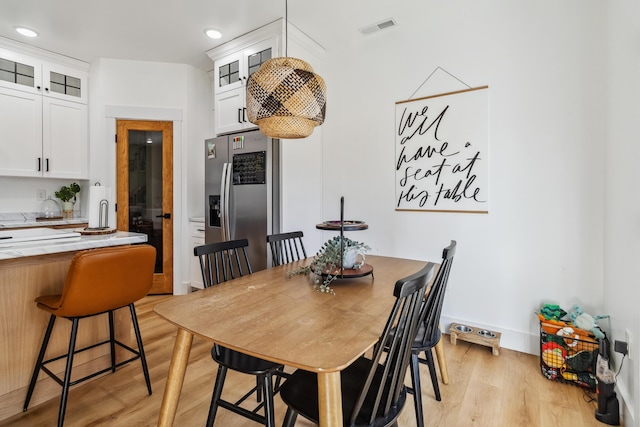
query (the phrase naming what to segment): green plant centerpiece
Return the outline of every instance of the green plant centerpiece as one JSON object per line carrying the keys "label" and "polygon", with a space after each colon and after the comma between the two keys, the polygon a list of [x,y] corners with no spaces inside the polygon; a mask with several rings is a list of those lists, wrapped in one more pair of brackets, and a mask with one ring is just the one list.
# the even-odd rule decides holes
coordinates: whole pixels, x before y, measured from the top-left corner
{"label": "green plant centerpiece", "polygon": [[[330,285],[341,273],[341,268],[348,269],[360,269],[364,264],[366,252],[370,250],[369,246],[363,243],[344,237],[336,236],[323,244],[321,248],[314,257],[311,264],[291,271],[286,276],[288,277],[301,274],[309,274],[313,280],[313,288],[321,292],[334,293]],[[342,247],[341,242],[344,242],[344,250]],[[341,253],[343,256],[341,260]]]}
{"label": "green plant centerpiece", "polygon": [[80,192],[80,186],[74,182],[68,186],[62,186],[59,190],[55,192],[55,197],[59,199],[63,202],[63,210],[69,211],[73,209],[73,205],[77,200],[76,194]]}

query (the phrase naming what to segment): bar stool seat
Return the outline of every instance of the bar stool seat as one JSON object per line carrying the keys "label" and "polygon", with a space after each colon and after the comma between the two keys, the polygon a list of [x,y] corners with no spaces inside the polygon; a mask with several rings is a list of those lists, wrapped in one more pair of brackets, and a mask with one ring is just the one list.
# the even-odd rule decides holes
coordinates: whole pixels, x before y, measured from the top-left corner
{"label": "bar stool seat", "polygon": [[[156,254],[155,247],[148,245],[130,246],[95,249],[79,252],[74,256],[68,269],[62,293],[58,295],[43,295],[36,298],[37,307],[51,314],[27,393],[23,410],[27,411],[40,371],[44,372],[62,386],[62,394],[58,416],[58,426],[63,426],[69,387],[109,371],[115,372],[116,368],[140,358],[149,395],[152,393],[150,380],[134,303],[148,293],[152,285]],[[74,355],[80,352],[106,344],[110,345],[111,366],[71,382],[71,374]],[[109,339],[75,350],[79,319],[98,315],[108,313],[109,329]],[[72,322],[68,353],[44,360],[47,348],[57,317],[66,318]],[[136,350],[115,339],[113,311],[127,306],[129,307],[138,348]],[[66,358],[66,366],[63,380],[47,368],[46,364]],[[132,357],[116,363],[115,345],[131,353]]]}

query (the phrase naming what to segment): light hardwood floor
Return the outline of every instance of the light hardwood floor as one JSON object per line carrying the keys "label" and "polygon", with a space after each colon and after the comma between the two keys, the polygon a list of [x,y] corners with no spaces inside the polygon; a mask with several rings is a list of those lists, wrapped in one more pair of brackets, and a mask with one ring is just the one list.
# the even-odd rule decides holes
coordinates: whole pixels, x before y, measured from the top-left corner
{"label": "light hardwood floor", "polygon": [[[579,387],[549,381],[540,374],[538,357],[502,349],[499,356],[493,356],[489,348],[458,341],[457,345],[449,345],[448,335],[444,337],[450,380],[448,385],[441,385],[442,402],[435,401],[426,365],[420,368],[426,426],[448,427],[481,426],[491,427],[536,426],[562,427],[567,426],[603,426],[594,417],[596,403]],[[77,386],[70,391],[65,422],[65,426],[155,426],[160,407],[177,329],[154,313],[153,306],[171,296],[149,296],[136,304],[152,381],[153,395],[148,397],[139,361],[120,368],[117,372]],[[195,337],[175,422],[175,426],[203,426],[206,420],[216,369],[210,356],[211,342]],[[59,402],[57,397],[22,414],[0,422],[0,426],[55,426]],[[225,387],[225,395],[240,395],[254,384],[254,378],[230,372]],[[255,426],[260,425],[220,408],[215,426]],[[399,426],[415,426],[413,399],[409,398],[399,421]],[[281,425],[286,407],[276,395],[276,424]],[[300,417],[296,426],[308,426],[313,425]]]}

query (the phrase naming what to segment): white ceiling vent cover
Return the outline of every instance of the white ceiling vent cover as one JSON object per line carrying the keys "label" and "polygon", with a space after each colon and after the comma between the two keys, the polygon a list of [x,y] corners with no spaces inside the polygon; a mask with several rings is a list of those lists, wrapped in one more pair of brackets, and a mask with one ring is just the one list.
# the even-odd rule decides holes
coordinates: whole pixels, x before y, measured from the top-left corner
{"label": "white ceiling vent cover", "polygon": [[380,22],[364,27],[359,30],[365,36],[379,31],[385,29],[393,27],[397,25],[397,24],[393,18],[389,18]]}

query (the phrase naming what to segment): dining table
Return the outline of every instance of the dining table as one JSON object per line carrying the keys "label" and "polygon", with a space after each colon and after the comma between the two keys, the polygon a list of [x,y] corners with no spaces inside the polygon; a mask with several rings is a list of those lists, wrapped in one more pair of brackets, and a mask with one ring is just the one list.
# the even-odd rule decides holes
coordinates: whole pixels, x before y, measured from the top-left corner
{"label": "dining table", "polygon": [[331,283],[332,293],[319,292],[314,287],[311,275],[291,273],[312,262],[310,258],[252,273],[187,295],[177,296],[156,306],[155,312],[178,327],[176,338],[158,421],[158,427],[173,425],[194,336],[202,337],[227,348],[287,366],[316,373],[318,378],[319,426],[342,426],[341,372],[376,344],[394,303],[393,289],[396,281],[417,272],[425,265],[425,261],[374,255],[366,255],[366,263],[373,268],[373,274],[345,279],[336,279]]}

